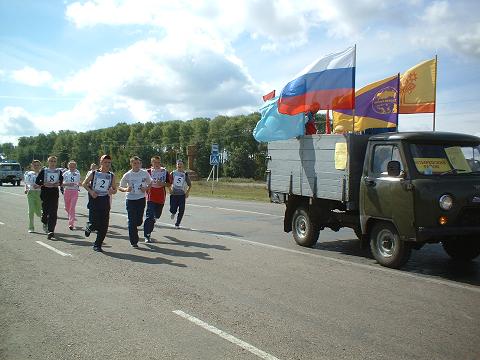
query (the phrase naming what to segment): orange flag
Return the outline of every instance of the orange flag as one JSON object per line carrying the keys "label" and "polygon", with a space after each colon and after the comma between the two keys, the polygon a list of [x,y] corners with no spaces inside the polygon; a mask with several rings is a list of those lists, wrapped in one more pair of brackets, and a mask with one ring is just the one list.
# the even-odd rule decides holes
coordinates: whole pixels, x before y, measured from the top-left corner
{"label": "orange flag", "polygon": [[400,93],[399,100],[400,104],[399,109],[399,113],[407,114],[418,113],[431,113],[435,112],[436,86],[436,79],[437,63],[436,59],[437,58],[425,61],[409,69],[401,76],[400,85]]}

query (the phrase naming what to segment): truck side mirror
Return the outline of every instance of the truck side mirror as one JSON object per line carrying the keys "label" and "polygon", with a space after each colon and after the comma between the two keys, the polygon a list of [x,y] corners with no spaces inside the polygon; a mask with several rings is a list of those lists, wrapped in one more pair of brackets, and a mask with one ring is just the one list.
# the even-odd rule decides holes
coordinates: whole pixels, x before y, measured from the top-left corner
{"label": "truck side mirror", "polygon": [[387,170],[388,176],[397,177],[400,175],[401,170],[401,166],[399,161],[391,160],[393,161],[389,161],[387,165]]}

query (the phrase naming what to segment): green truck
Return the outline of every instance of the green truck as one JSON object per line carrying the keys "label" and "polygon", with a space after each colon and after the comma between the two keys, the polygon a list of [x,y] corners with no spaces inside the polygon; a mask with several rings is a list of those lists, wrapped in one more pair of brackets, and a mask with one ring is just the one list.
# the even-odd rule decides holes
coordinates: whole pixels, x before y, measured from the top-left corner
{"label": "green truck", "polygon": [[381,265],[398,269],[407,262],[413,249],[419,249],[426,244],[441,242],[446,252],[456,261],[469,261],[480,255],[480,138],[470,135],[440,132],[406,132],[371,135],[346,134],[338,135],[309,135],[290,140],[269,142],[268,147],[267,184],[271,202],[285,203],[284,230],[292,233],[298,245],[311,247],[316,244],[322,229],[329,228],[336,231],[344,227],[352,228],[363,245],[370,245],[373,256]]}

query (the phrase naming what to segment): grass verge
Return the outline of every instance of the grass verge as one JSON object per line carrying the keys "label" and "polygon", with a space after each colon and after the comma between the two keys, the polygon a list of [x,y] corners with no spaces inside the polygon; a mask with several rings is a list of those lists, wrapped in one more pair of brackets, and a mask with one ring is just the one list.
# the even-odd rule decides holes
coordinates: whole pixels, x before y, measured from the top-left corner
{"label": "grass verge", "polygon": [[267,202],[269,202],[268,193],[266,189],[266,184],[263,182],[254,182],[252,181],[248,182],[244,181],[234,182],[230,179],[225,180],[221,179],[218,182],[210,180],[211,181],[201,180],[192,182],[192,189],[190,193],[193,196],[209,197],[229,199],[248,200]]}

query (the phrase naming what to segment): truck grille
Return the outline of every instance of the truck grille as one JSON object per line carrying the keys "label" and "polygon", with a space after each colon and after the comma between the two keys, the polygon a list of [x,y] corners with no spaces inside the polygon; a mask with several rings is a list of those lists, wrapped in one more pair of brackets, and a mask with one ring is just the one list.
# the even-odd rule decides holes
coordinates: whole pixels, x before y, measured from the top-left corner
{"label": "truck grille", "polygon": [[467,207],[463,209],[462,210],[458,218],[458,225],[463,226],[480,226],[480,208],[478,207]]}

